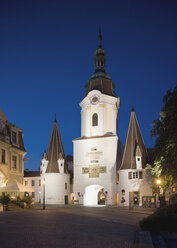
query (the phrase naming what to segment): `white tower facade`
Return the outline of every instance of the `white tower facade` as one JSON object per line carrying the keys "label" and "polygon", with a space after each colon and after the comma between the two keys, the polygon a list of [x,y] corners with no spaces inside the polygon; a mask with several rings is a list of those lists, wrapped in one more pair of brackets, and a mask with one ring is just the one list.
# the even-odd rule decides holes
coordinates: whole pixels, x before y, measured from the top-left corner
{"label": "white tower facade", "polygon": [[106,204],[111,205],[115,204],[117,191],[116,178],[117,152],[118,138],[117,129],[118,107],[119,109],[120,99],[114,94],[114,85],[109,75],[105,71],[105,51],[101,45],[101,33],[99,36],[99,46],[95,53],[95,71],[84,88],[86,88],[86,93],[84,98],[80,104],[81,110],[81,137],[73,141],[74,145],[74,191],[75,197],[81,204],[93,206],[104,205]]}
{"label": "white tower facade", "polygon": [[46,204],[68,204],[69,200],[70,190],[70,177],[67,168],[65,160],[65,156],[63,147],[59,130],[58,125],[56,119],[55,119],[50,139],[47,151],[44,155],[41,161],[41,169],[40,167],[41,175],[41,182],[45,181],[45,185],[41,188],[43,197],[45,193],[45,200]]}

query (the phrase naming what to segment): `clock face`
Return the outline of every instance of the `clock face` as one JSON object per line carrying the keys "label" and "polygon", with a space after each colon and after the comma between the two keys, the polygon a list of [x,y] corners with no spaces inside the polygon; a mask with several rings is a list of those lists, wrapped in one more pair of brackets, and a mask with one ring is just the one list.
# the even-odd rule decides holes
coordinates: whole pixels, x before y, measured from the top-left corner
{"label": "clock face", "polygon": [[91,103],[93,104],[97,104],[99,101],[99,97],[96,95],[94,95],[91,99]]}

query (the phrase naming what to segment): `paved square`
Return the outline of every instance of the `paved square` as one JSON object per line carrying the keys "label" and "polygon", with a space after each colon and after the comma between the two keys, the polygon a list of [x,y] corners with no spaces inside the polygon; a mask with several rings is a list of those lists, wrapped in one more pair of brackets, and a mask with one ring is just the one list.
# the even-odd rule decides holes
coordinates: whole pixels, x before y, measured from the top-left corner
{"label": "paved square", "polygon": [[95,248],[106,248],[119,247],[124,248],[134,247],[134,241],[135,233],[138,227],[138,221],[147,215],[146,213],[139,211],[129,212],[131,211],[115,207],[97,208],[88,208],[79,206],[69,207],[49,207],[45,210],[38,209],[9,212],[4,212],[0,213],[0,248],[8,248],[15,247],[19,248],[23,247],[27,248],[38,247],[36,248],[45,247],[61,247],[84,248],[90,247]]}

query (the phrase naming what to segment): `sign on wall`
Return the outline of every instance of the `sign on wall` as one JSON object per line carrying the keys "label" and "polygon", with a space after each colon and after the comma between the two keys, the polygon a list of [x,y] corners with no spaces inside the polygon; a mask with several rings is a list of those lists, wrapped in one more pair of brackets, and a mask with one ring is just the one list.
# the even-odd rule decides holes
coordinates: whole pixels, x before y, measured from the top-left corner
{"label": "sign on wall", "polygon": [[82,174],[89,174],[89,178],[98,178],[100,173],[106,173],[106,166],[92,165],[88,166],[90,167],[83,167],[82,170]]}

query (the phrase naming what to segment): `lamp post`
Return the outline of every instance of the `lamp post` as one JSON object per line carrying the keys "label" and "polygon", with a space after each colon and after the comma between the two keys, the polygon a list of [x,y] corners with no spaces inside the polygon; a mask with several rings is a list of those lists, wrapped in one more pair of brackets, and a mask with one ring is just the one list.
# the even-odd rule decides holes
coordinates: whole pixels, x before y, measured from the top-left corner
{"label": "lamp post", "polygon": [[45,210],[45,182],[46,184],[45,177],[42,182],[43,186],[43,210]]}

